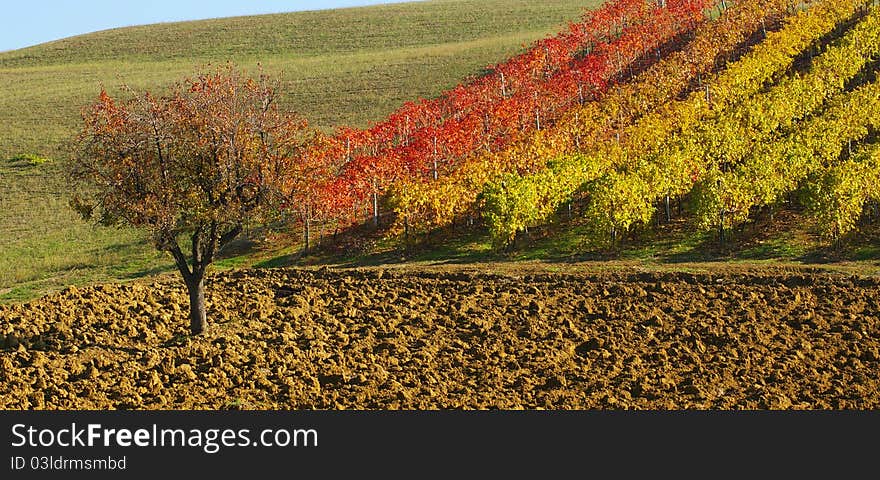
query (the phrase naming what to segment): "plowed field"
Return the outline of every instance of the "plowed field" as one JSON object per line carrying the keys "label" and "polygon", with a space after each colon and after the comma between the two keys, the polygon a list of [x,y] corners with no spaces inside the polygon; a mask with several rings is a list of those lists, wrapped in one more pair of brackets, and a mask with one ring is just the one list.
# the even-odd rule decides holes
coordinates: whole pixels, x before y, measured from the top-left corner
{"label": "plowed field", "polygon": [[187,294],[174,276],[152,282],[73,288],[25,305],[0,305],[0,409],[556,409],[875,409],[880,407],[880,282],[877,278],[821,274],[688,274],[684,273],[526,274],[515,276],[456,273],[325,269],[321,270],[242,270],[215,274],[208,284],[209,333],[192,339],[187,334]]}

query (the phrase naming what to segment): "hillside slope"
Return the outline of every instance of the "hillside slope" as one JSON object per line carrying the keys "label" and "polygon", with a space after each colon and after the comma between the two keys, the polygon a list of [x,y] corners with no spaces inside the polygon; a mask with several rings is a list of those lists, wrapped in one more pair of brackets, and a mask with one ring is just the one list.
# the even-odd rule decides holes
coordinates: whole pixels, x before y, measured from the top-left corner
{"label": "hillside slope", "polygon": [[435,0],[361,8],[258,16],[143,26],[103,31],[0,54],[0,232],[4,232],[0,248],[0,300],[30,298],[59,286],[105,279],[123,279],[171,268],[169,260],[153,251],[140,234],[130,230],[95,229],[80,222],[66,205],[65,184],[52,161],[39,165],[11,158],[25,152],[56,158],[65,156],[64,142],[77,129],[81,107],[95,98],[102,85],[115,94],[123,81],[135,89],[155,89],[192,73],[198,64],[232,61],[253,73],[260,63],[271,75],[283,74],[283,100],[285,108],[296,110],[316,126],[328,129],[341,124],[362,126],[389,113],[407,100],[434,96],[486,67],[519,52],[523,45],[556,32],[580,15],[585,7],[599,5],[598,0],[550,0],[537,3],[524,0]]}
{"label": "hillside slope", "polygon": [[272,73],[284,72],[286,106],[302,113],[313,123],[326,128],[342,124],[361,124],[380,118],[405,101],[421,96],[430,97],[518,51],[522,45],[557,31],[568,21],[576,19],[584,7],[601,3],[595,0],[553,0],[536,3],[523,0],[440,0],[358,8],[255,16],[121,28],[76,37],[0,54],[0,158],[27,151],[54,153],[55,146],[75,128],[80,107],[94,97],[102,84],[111,89],[123,81],[136,88],[155,88],[180,78],[202,63],[233,61],[251,70],[260,62]]}

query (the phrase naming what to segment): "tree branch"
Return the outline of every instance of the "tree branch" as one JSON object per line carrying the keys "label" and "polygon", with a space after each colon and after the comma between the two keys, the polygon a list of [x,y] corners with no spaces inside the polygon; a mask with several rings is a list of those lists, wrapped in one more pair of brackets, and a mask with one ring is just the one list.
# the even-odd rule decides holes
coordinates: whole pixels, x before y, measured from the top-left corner
{"label": "tree branch", "polygon": [[233,240],[242,232],[243,228],[239,223],[231,230],[227,232],[220,237],[218,241],[218,251],[222,250],[227,244]]}
{"label": "tree branch", "polygon": [[218,225],[216,220],[212,221],[210,226],[208,243],[201,266],[202,270],[206,269],[208,265],[212,263],[217,250],[217,243],[218,239],[217,235]]}
{"label": "tree branch", "polygon": [[180,272],[188,284],[194,276],[194,272],[190,270],[187,260],[176,241],[177,240],[172,239],[165,248],[171,253]]}
{"label": "tree branch", "polygon": [[191,238],[193,261],[193,273],[197,270],[199,266],[202,262],[203,254],[201,243],[201,236],[203,228],[201,224],[194,232]]}

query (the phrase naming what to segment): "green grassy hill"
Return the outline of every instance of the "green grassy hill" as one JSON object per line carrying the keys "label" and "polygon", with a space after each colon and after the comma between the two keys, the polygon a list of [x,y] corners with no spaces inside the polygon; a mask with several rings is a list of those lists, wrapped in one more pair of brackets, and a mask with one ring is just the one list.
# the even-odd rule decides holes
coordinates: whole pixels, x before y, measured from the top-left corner
{"label": "green grassy hill", "polygon": [[261,62],[270,73],[284,73],[286,106],[305,115],[312,123],[325,128],[347,123],[361,125],[381,117],[405,101],[421,96],[433,96],[491,63],[500,61],[519,51],[522,45],[559,30],[566,21],[576,19],[584,7],[601,3],[595,0],[558,0],[531,2],[524,0],[439,0],[381,6],[162,24],[108,30],[0,54],[0,156],[6,157],[28,151],[52,153],[77,125],[79,107],[95,97],[102,84],[111,90],[123,81],[137,89],[158,87],[189,73],[203,63],[232,61],[252,71]]}
{"label": "green grassy hill", "polygon": [[[67,206],[64,178],[58,173],[57,160],[65,155],[64,143],[77,129],[80,109],[96,97],[102,85],[113,94],[123,82],[137,90],[156,89],[192,73],[200,64],[232,61],[253,73],[260,62],[271,75],[283,74],[284,106],[302,114],[314,125],[327,129],[343,124],[363,126],[382,117],[409,99],[434,96],[465,78],[522,50],[523,45],[557,31],[568,21],[576,19],[584,8],[599,5],[601,0],[436,0],[362,8],[257,16],[121,28],[76,37],[0,54],[0,262],[0,301],[29,298],[63,285],[133,277],[172,268],[167,258],[154,252],[137,231],[96,229],[81,222]],[[28,153],[55,159],[42,163],[16,157]]]}

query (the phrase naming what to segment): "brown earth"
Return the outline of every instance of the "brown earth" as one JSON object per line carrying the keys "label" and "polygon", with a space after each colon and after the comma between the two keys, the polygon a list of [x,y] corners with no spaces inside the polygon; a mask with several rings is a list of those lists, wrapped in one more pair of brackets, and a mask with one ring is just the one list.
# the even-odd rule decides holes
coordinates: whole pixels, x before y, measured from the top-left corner
{"label": "brown earth", "polygon": [[215,274],[208,285],[210,333],[193,339],[186,335],[187,295],[173,276],[152,282],[73,288],[25,305],[0,305],[0,409],[619,409],[875,409],[880,407],[880,279],[817,273],[774,274],[605,273],[490,275],[450,271],[323,270],[243,270]]}

